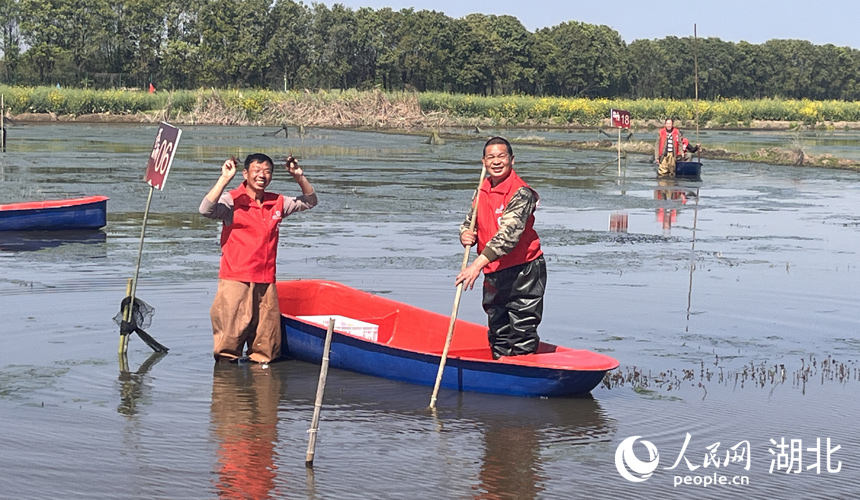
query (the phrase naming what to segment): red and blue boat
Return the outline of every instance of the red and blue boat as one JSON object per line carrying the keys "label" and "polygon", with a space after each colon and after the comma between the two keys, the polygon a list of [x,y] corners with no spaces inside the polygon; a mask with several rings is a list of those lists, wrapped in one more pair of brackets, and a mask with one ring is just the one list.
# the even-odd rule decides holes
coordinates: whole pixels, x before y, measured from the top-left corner
{"label": "red and blue boat", "polygon": [[[335,316],[347,318],[377,327],[372,337],[356,335],[351,330],[334,328],[328,366],[384,378],[428,386],[434,386],[450,321],[447,316],[358,290],[335,282],[315,280],[277,282],[280,310],[282,315],[283,354],[288,357],[317,364],[321,362],[326,332],[326,326],[303,318]],[[618,367],[618,361],[606,355],[586,350],[568,348],[542,342],[537,353],[493,360],[488,342],[486,326],[457,319],[440,387],[455,390],[523,396],[550,397],[587,395],[601,382],[608,371]]]}
{"label": "red and blue boat", "polygon": [[96,230],[106,225],[107,202],[109,198],[105,196],[91,196],[81,198],[57,200],[24,202],[7,204],[0,204],[0,231],[36,231],[59,230]]}

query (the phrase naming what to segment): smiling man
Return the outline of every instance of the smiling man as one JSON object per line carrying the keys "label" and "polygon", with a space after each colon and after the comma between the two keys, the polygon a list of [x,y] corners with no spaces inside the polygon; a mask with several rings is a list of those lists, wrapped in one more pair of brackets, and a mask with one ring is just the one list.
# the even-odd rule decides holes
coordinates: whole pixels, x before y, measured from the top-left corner
{"label": "smiling man", "polygon": [[221,240],[222,253],[218,289],[210,312],[214,336],[214,356],[217,361],[235,361],[242,357],[247,343],[247,357],[258,363],[268,363],[280,356],[280,315],[275,281],[277,253],[280,224],[283,218],[293,213],[313,208],[318,202],[315,192],[294,157],[288,157],[284,166],[302,190],[302,196],[291,198],[265,191],[272,179],[274,163],[268,155],[256,153],[248,156],[244,161],[243,184],[231,191],[223,193],[237,172],[237,159],[231,158],[223,162],[221,175],[201,203],[199,210],[202,215],[223,221]]}
{"label": "smiling man", "polygon": [[482,161],[490,176],[482,182],[477,199],[477,212],[475,230],[470,230],[472,211],[460,227],[460,242],[465,246],[477,245],[478,257],[456,277],[455,285],[462,283],[471,290],[480,273],[484,271],[483,294],[483,307],[488,316],[488,336],[493,358],[534,353],[539,345],[538,326],[543,314],[543,300],[546,282],[546,267],[538,236],[534,229],[534,214],[539,197],[513,170],[514,157],[510,143],[502,137],[494,137],[485,144]]}

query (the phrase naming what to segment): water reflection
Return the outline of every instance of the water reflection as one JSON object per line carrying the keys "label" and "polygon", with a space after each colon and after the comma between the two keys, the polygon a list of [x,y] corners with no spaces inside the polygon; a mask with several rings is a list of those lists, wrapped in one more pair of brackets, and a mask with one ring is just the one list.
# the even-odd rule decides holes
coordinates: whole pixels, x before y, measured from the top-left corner
{"label": "water reflection", "polygon": [[522,426],[492,425],[486,432],[484,439],[485,443],[484,455],[480,471],[479,493],[473,498],[484,500],[495,500],[505,498],[528,500],[536,498],[543,489],[541,482],[545,480],[540,461],[540,441],[535,427]]}
{"label": "water reflection", "polygon": [[670,236],[672,225],[676,223],[679,214],[678,205],[687,205],[691,200],[697,203],[699,194],[698,188],[691,190],[687,187],[678,185],[676,180],[672,179],[658,179],[659,188],[654,190],[654,200],[672,202],[668,204],[662,204],[656,210],[656,220],[661,224],[665,236]]}
{"label": "water reflection", "polygon": [[68,231],[6,231],[0,232],[0,251],[17,252],[37,251],[72,243],[91,244],[104,244],[107,238],[105,233],[97,230],[91,231],[70,230]]}
{"label": "water reflection", "polygon": [[627,233],[628,231],[629,216],[627,211],[615,211],[610,214],[609,229],[610,232],[621,233]]}
{"label": "water reflection", "polygon": [[119,379],[120,385],[120,403],[117,409],[118,413],[130,417],[135,416],[138,412],[137,408],[139,403],[148,400],[148,389],[149,385],[145,383],[147,374],[151,368],[157,364],[164,356],[166,352],[154,352],[149,357],[134,373],[130,372],[128,365],[128,360],[125,354],[120,355],[119,363],[120,367]]}
{"label": "water reflection", "polygon": [[276,372],[277,366],[272,364],[264,369],[261,365],[250,363],[237,364],[225,363],[215,363],[212,389],[211,420],[215,437],[218,442],[216,473],[216,486],[219,498],[254,499],[273,498],[277,468],[275,464],[275,446],[277,442],[278,404],[283,393],[281,379]]}
{"label": "water reflection", "polygon": [[456,425],[464,420],[475,420],[482,430],[484,444],[474,499],[491,500],[508,498],[531,499],[540,497],[545,488],[543,484],[549,479],[544,471],[545,454],[548,448],[559,446],[581,446],[611,439],[615,432],[615,421],[606,418],[598,402],[592,397],[547,399],[519,398],[467,393],[459,393],[456,407],[449,409],[450,415],[441,419],[440,426]]}

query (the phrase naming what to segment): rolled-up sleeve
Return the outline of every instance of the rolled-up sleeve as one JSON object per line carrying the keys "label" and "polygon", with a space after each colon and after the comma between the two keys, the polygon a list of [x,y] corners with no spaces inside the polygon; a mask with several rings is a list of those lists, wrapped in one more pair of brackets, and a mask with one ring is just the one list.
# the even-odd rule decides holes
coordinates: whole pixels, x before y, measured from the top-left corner
{"label": "rolled-up sleeve", "polygon": [[199,213],[207,218],[223,220],[228,224],[232,223],[233,207],[233,201],[232,196],[228,193],[223,193],[218,202],[214,203],[205,198],[202,201],[199,208]]}
{"label": "rolled-up sleeve", "polygon": [[318,204],[318,198],[315,190],[313,193],[292,198],[285,198],[284,203],[284,216],[286,216],[296,212],[307,210],[312,208]]}

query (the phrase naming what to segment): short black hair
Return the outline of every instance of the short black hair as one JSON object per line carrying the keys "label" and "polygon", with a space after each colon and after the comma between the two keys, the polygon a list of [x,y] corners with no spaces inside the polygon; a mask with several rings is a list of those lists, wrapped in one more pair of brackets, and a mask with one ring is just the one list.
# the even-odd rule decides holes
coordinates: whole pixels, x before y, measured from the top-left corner
{"label": "short black hair", "polygon": [[509,156],[514,157],[511,144],[506,139],[497,136],[490,139],[485,143],[483,150],[482,156],[485,156],[487,147],[498,144],[502,144],[506,146]]}
{"label": "short black hair", "polygon": [[274,163],[272,159],[268,155],[260,153],[254,153],[247,156],[244,161],[244,170],[248,170],[251,164],[255,162],[259,162],[262,163],[267,162],[272,169],[274,169]]}

